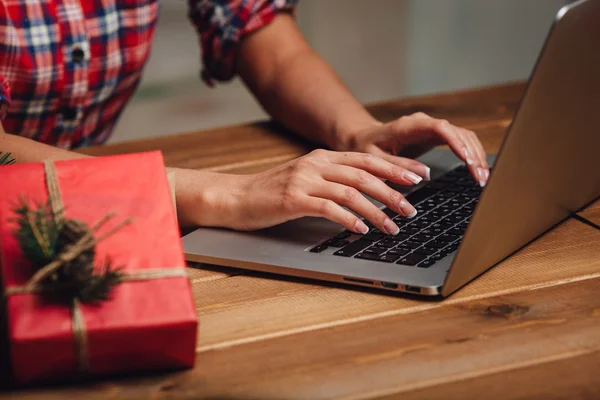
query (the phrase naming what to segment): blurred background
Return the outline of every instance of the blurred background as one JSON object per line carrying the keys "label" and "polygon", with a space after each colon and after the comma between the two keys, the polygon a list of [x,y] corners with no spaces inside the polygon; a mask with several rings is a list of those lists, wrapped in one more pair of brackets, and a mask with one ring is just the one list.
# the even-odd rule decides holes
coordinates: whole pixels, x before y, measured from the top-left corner
{"label": "blurred background", "polygon": [[[526,78],[531,71],[557,10],[570,1],[566,0],[300,0],[296,18],[300,28],[311,45],[338,73],[361,102],[367,103],[396,98],[498,83]],[[125,111],[110,142],[115,142],[190,131],[263,119],[267,117],[238,79],[211,89],[200,80],[200,51],[196,34],[187,19],[187,2],[182,0],[166,0],[161,3],[160,16],[151,57],[138,92]]]}

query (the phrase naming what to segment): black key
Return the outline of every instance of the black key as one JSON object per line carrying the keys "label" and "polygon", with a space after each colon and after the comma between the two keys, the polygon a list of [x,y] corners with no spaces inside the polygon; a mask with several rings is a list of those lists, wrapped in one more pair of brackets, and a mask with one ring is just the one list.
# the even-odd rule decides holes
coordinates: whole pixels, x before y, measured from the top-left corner
{"label": "black key", "polygon": [[419,232],[421,229],[415,226],[411,225],[407,226],[400,229],[400,234],[396,236],[396,237],[400,235],[401,234],[409,235],[413,235]]}
{"label": "black key", "polygon": [[434,238],[433,236],[425,234],[420,233],[412,237],[411,240],[418,242],[425,243],[429,241]]}
{"label": "black key", "polygon": [[439,251],[439,248],[430,247],[426,245],[424,245],[414,250],[414,253],[419,254],[421,254],[427,256],[434,254]]}
{"label": "black key", "polygon": [[311,249],[310,252],[316,253],[320,253],[328,248],[328,247],[324,245],[320,245]]}
{"label": "black key", "polygon": [[461,237],[464,233],[465,230],[460,228],[453,228],[447,231],[447,233],[451,235],[455,235]]}
{"label": "black key", "polygon": [[466,218],[467,217],[468,217],[473,213],[463,208],[461,208],[455,212],[456,214]]}
{"label": "black key", "polygon": [[439,205],[442,204],[448,200],[451,196],[447,194],[444,192],[440,193],[439,193],[431,198],[430,200]]}
{"label": "black key", "polygon": [[463,205],[464,204],[458,201],[455,201],[455,199],[451,199],[447,204],[448,207],[453,210],[456,210],[462,207]]}
{"label": "black key", "polygon": [[444,258],[446,254],[442,253],[439,252],[435,254],[428,258],[434,261],[438,261]]}
{"label": "black key", "polygon": [[435,264],[436,262],[436,261],[431,259],[427,259],[421,262],[417,265],[420,268],[428,268]]}
{"label": "black key", "polygon": [[443,250],[450,252],[453,252],[457,250],[458,250],[459,246],[460,246],[460,242],[455,242]]}
{"label": "black key", "polygon": [[338,239],[342,240],[348,238],[352,233],[349,231],[343,231],[334,237],[334,239]]}
{"label": "black key", "polygon": [[437,211],[443,216],[447,215],[453,212],[454,210],[454,209],[448,206],[444,205],[440,207],[435,210]]}
{"label": "black key", "polygon": [[400,255],[399,255],[387,253],[385,255],[381,256],[381,258],[380,260],[384,262],[392,263],[396,261],[400,258]]}
{"label": "black key", "polygon": [[386,207],[387,208],[382,209],[382,210],[388,217],[393,218],[399,215],[398,214],[396,211],[395,211],[391,209]]}
{"label": "black key", "polygon": [[464,220],[465,217],[459,214],[455,213],[452,214],[445,218],[450,222],[458,223]]}
{"label": "black key", "polygon": [[364,252],[357,255],[356,258],[369,260],[383,262],[391,263],[395,261],[400,257],[396,256],[389,256],[385,255],[383,256]]}
{"label": "black key", "polygon": [[440,218],[429,214],[427,214],[421,217],[420,217],[418,221],[424,226],[428,226],[437,221]]}
{"label": "black key", "polygon": [[381,233],[370,232],[360,238],[360,240],[372,242],[376,242],[384,238],[387,235],[385,235]]}
{"label": "black key", "polygon": [[346,246],[348,243],[349,245],[349,241],[345,240],[333,239],[331,239],[323,243],[325,246],[334,247],[338,248]]}
{"label": "black key", "polygon": [[439,241],[447,243],[450,243],[455,241],[459,239],[460,237],[459,235],[447,234],[449,233],[445,233],[435,238],[438,242]]}
{"label": "black key", "polygon": [[409,234],[404,233],[400,233],[394,236],[387,237],[386,240],[394,241],[395,243],[396,244],[405,240],[411,235]]}
{"label": "black key", "polygon": [[426,243],[426,246],[439,249],[444,247],[448,244],[446,243],[435,239]]}
{"label": "black key", "polygon": [[388,250],[387,248],[383,247],[372,246],[363,251],[369,253],[381,255],[382,254]]}
{"label": "black key", "polygon": [[411,239],[411,240],[403,242],[402,245],[403,247],[413,249],[420,247],[422,244],[423,243],[416,242]]}
{"label": "black key", "polygon": [[346,257],[350,257],[361,251],[372,244],[370,241],[362,240],[358,240],[351,243],[339,250],[333,254],[336,255]]}
{"label": "black key", "polygon": [[401,258],[398,262],[398,264],[402,264],[406,265],[413,266],[424,260],[426,257],[425,255],[413,253]]}
{"label": "black key", "polygon": [[[440,228],[431,228],[426,230],[429,232],[425,232],[423,233],[429,234],[435,236],[439,235],[445,232],[446,229]],[[430,232],[432,233],[427,233]]]}
{"label": "black key", "polygon": [[431,211],[426,215],[433,217],[437,219],[440,219],[445,215],[441,210],[435,209]]}
{"label": "black key", "polygon": [[431,189],[426,186],[416,191],[411,193],[407,196],[406,195],[406,200],[414,206],[415,205],[437,193],[437,190],[433,189]]}
{"label": "black key", "polygon": [[390,248],[395,246],[399,243],[396,241],[390,239],[392,238],[387,238],[385,239],[380,241],[376,243],[376,246],[387,248]]}
{"label": "black key", "polygon": [[377,254],[365,252],[364,252],[357,255],[356,254],[356,258],[363,259],[371,260],[375,261],[379,261],[381,258],[381,256]]}
{"label": "black key", "polygon": [[440,229],[445,230],[450,227],[452,226],[452,224],[444,220],[441,220],[435,223],[430,226],[430,229]]}
{"label": "black key", "polygon": [[402,227],[411,222],[413,220],[410,218],[408,218],[400,215],[392,219],[399,227]]}
{"label": "black key", "polygon": [[418,228],[419,231],[426,228],[430,226],[432,222],[424,220],[419,219],[411,223],[410,226],[417,228]]}
{"label": "black key", "polygon": [[397,255],[398,257],[402,257],[407,255],[408,254],[413,250],[409,248],[400,247],[396,247],[398,248],[391,249],[386,255]]}

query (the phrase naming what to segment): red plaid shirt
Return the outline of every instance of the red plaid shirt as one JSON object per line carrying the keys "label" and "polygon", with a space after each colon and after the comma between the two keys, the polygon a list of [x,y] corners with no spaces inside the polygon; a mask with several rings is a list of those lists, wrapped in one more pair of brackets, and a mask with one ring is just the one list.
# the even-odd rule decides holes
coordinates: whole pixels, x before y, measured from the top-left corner
{"label": "red plaid shirt", "polygon": [[[143,67],[148,59],[158,13],[158,0],[1,0],[0,5],[0,113],[5,114],[2,123],[6,132],[20,135],[63,148],[81,147],[104,142],[109,136],[122,110],[138,85]],[[204,79],[211,84],[213,79],[227,80],[235,76],[235,49],[241,38],[271,21],[279,10],[292,10],[298,0],[188,0],[190,19],[199,32],[203,53]]]}

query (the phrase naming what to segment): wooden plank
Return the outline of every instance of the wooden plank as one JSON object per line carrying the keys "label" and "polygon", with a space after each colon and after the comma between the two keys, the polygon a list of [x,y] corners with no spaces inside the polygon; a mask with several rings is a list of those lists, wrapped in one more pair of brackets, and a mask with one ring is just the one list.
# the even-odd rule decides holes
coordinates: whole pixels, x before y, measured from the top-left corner
{"label": "wooden plank", "polygon": [[[241,398],[274,399],[286,398],[313,399],[335,398],[356,399],[384,397],[396,398],[436,398],[443,388],[452,388],[452,392],[441,398],[480,398],[476,394],[492,393],[489,398],[517,398],[522,393],[543,395],[554,394],[553,398],[569,398],[576,393],[598,393],[597,375],[587,371],[574,377],[575,361],[583,360],[587,367],[598,366],[600,347],[600,298],[596,295],[600,289],[600,278],[555,287],[511,294],[459,304],[447,303],[435,309],[414,314],[385,316],[375,321],[366,321],[314,331],[309,335],[292,335],[221,350],[213,350],[199,353],[195,370],[140,378],[133,378],[67,388],[60,391],[45,389],[12,393],[11,398],[59,399],[68,396],[90,399],[109,397],[113,399],[142,398],[193,398],[216,399]],[[533,377],[538,380],[534,385],[528,380]]]}

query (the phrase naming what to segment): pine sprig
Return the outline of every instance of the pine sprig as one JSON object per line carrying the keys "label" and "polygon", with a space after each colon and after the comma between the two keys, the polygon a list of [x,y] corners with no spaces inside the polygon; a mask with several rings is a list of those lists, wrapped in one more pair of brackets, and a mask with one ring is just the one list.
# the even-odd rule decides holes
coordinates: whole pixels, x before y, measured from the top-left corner
{"label": "pine sprig", "polygon": [[[45,267],[70,248],[88,233],[90,229],[85,223],[72,219],[68,219],[58,224],[49,202],[45,204],[37,204],[32,207],[26,200],[22,199],[15,208],[17,228],[15,235],[23,252],[34,267],[38,271]],[[96,272],[94,267],[95,251],[95,246],[83,251],[73,261],[65,262],[56,270],[39,282],[39,290],[42,295],[50,300],[70,305],[75,298],[83,303],[98,303],[109,299],[112,289],[122,281],[123,275],[120,268],[113,268],[111,260],[107,260]]]}
{"label": "pine sprig", "polygon": [[52,261],[56,255],[56,249],[58,237],[62,227],[57,225],[56,220],[49,201],[45,204],[37,204],[33,209],[24,198],[20,198],[18,206],[13,210],[17,215],[16,221],[18,226],[15,234],[23,252],[31,263],[39,268],[43,267]]}
{"label": "pine sprig", "polygon": [[11,157],[11,153],[4,153],[0,152],[0,165],[4,165],[13,164],[17,161],[15,159]]}

